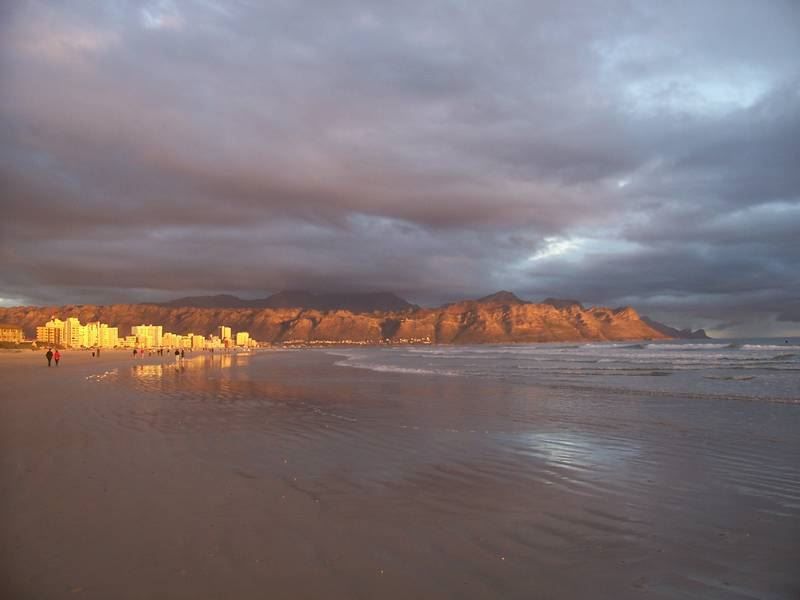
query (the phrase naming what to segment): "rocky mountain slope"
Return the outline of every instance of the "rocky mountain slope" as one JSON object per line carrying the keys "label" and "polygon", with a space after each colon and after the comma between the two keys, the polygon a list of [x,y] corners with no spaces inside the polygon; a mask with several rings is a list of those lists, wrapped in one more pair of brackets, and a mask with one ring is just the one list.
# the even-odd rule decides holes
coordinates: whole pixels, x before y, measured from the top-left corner
{"label": "rocky mountain slope", "polygon": [[674,328],[654,320],[646,316],[642,316],[641,318],[646,324],[667,336],[671,338],[688,339],[711,339],[707,334],[704,329],[690,330],[692,329],[680,329]]}
{"label": "rocky mountain slope", "polygon": [[660,339],[670,337],[643,321],[633,308],[583,307],[575,301],[536,304],[521,300],[509,292],[501,292],[480,299],[459,302],[436,308],[414,307],[397,311],[355,312],[351,310],[322,310],[300,307],[270,308],[230,308],[171,306],[147,304],[122,304],[105,306],[81,305],[54,307],[22,307],[0,308],[0,320],[21,325],[28,336],[33,336],[36,326],[44,324],[53,314],[61,318],[76,316],[84,323],[98,320],[120,327],[120,335],[129,335],[131,326],[139,324],[162,324],[165,331],[183,334],[191,332],[206,335],[215,331],[218,325],[227,325],[234,331],[247,331],[257,340],[266,342],[309,341],[344,341],[378,343],[388,340],[397,343],[426,340],[435,343],[496,343]]}

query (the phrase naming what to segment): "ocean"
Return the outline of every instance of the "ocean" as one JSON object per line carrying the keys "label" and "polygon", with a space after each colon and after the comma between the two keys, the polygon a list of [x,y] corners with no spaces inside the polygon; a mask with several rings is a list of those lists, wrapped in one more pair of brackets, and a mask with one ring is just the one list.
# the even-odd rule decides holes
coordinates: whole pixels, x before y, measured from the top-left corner
{"label": "ocean", "polygon": [[487,378],[516,384],[561,389],[595,390],[625,395],[658,395],[702,399],[728,399],[783,402],[800,402],[800,338],[763,338],[727,340],[676,340],[634,343],[577,343],[497,346],[493,345],[468,346],[391,347],[379,349],[350,349],[332,352],[347,358],[336,362],[338,366],[411,374]]}

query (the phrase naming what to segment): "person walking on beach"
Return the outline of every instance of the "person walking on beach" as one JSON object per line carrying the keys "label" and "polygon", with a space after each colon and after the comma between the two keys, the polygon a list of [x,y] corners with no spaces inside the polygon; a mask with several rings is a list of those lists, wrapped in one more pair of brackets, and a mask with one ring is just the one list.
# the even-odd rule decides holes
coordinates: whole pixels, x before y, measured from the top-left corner
{"label": "person walking on beach", "polygon": [[180,355],[181,360],[185,359],[184,358],[184,350],[182,349],[181,348]]}
{"label": "person walking on beach", "polygon": [[175,351],[175,358],[176,364],[179,364],[181,359],[181,353],[177,348]]}
{"label": "person walking on beach", "polygon": [[59,350],[56,350],[53,356],[56,365],[58,367],[61,356]]}
{"label": "person walking on beach", "polygon": [[135,359],[137,358],[137,354],[138,352],[136,348],[134,348],[133,351],[133,358]]}
{"label": "person walking on beach", "polygon": [[52,349],[48,349],[47,353],[45,355],[48,363],[48,367],[51,367],[51,362],[53,358],[53,354]]}
{"label": "person walking on beach", "polygon": [[96,350],[96,357],[99,357],[100,355],[100,350],[99,346]]}

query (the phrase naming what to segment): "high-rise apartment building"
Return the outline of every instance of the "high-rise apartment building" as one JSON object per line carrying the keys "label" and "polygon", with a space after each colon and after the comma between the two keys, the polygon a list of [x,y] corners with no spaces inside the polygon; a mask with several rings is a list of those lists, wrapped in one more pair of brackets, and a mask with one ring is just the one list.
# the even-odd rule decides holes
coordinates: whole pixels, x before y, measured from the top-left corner
{"label": "high-rise apartment building", "polygon": [[149,324],[151,325],[145,325],[133,326],[131,329],[131,334],[136,337],[138,345],[145,348],[153,348],[162,346],[163,326]]}
{"label": "high-rise apartment building", "polygon": [[232,337],[232,328],[225,326],[218,326],[218,333],[219,337],[223,340],[230,340]]}
{"label": "high-rise apartment building", "polygon": [[107,324],[101,323],[99,328],[98,337],[98,346],[105,348],[112,348],[119,345],[118,327],[111,327]]}
{"label": "high-rise apartment building", "polygon": [[108,324],[97,321],[85,324],[86,332],[86,341],[85,345],[92,348],[96,347],[107,348],[112,348],[117,346],[119,342],[118,335],[118,328],[109,326]]}
{"label": "high-rise apartment building", "polygon": [[64,323],[63,345],[74,348],[84,347],[88,347],[88,330],[86,326],[81,324],[77,317],[69,317]]}
{"label": "high-rise apartment building", "polygon": [[45,325],[36,328],[36,341],[47,345],[58,346],[64,344],[64,331],[65,325],[64,321],[58,319],[53,316]]}
{"label": "high-rise apartment building", "polygon": [[245,347],[249,345],[250,336],[248,332],[236,332],[236,345]]}
{"label": "high-rise apartment building", "polygon": [[87,332],[86,336],[87,342],[87,346],[91,347],[95,347],[99,345],[100,331],[100,327],[101,323],[99,321],[87,323],[85,327]]}
{"label": "high-rise apartment building", "polygon": [[65,322],[54,317],[44,325],[36,328],[36,341],[47,345],[71,347],[75,348],[82,347],[95,347],[112,348],[119,345],[118,328],[98,321],[82,325],[77,317],[70,317]]}

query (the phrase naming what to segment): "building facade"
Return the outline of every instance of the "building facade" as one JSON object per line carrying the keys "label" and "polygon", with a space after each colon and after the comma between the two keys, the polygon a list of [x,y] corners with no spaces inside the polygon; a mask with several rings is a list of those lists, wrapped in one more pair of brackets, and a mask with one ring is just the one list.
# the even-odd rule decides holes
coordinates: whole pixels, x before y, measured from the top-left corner
{"label": "building facade", "polygon": [[36,342],[52,346],[60,346],[76,348],[83,347],[92,347],[112,348],[120,345],[118,328],[98,321],[89,323],[85,325],[81,324],[77,317],[69,317],[65,322],[54,317],[44,325],[36,328]]}
{"label": "building facade", "polygon": [[131,329],[131,334],[136,337],[138,345],[144,348],[155,348],[162,347],[163,343],[163,326],[149,324],[151,325],[145,325],[133,326]]}
{"label": "building facade", "polygon": [[117,347],[119,344],[119,338],[118,327],[112,327],[107,324],[101,323],[99,328],[98,341],[98,347],[109,348]]}
{"label": "building facade", "polygon": [[64,323],[64,330],[63,345],[74,348],[84,347],[88,347],[88,328],[84,325],[82,325],[77,317],[68,317]]}
{"label": "building facade", "polygon": [[36,341],[51,346],[58,346],[65,345],[64,336],[65,322],[53,316],[45,325],[36,328]]}
{"label": "building facade", "polygon": [[23,331],[21,327],[6,323],[0,323],[0,342],[22,343],[23,338]]}

